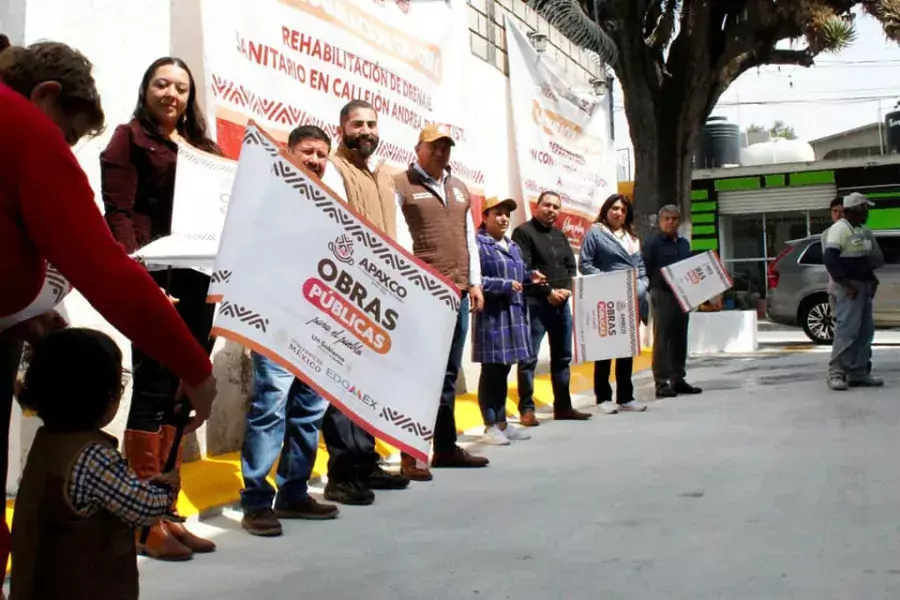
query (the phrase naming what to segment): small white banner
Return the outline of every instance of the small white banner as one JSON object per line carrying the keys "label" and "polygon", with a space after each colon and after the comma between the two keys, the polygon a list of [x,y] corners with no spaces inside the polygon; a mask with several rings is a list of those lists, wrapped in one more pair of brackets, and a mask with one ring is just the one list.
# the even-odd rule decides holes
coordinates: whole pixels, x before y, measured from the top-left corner
{"label": "small white banner", "polygon": [[149,266],[167,266],[181,268],[191,268],[208,273],[212,271],[228,209],[237,166],[237,162],[197,150],[186,144],[179,144],[174,195],[171,234],[154,241],[135,253]]}
{"label": "small white banner", "polygon": [[682,309],[686,312],[693,310],[708,300],[717,296],[732,287],[733,283],[721,263],[715,251],[708,251],[676,263],[662,269],[662,274],[675,295]]}
{"label": "small white banner", "polygon": [[574,357],[576,363],[639,356],[641,349],[639,323],[640,319],[636,284],[637,279],[635,270],[621,270],[575,278],[574,283],[573,321]]}
{"label": "small white banner", "polygon": [[[423,461],[427,460],[461,296],[455,286],[374,229],[308,171],[282,152],[267,167],[265,159],[246,173],[263,195],[246,199],[240,196],[246,188],[234,187],[234,206],[255,206],[248,218],[230,210],[220,253],[234,258],[212,334],[231,339],[276,361],[310,385],[368,432]],[[251,123],[244,138],[244,147],[272,145],[272,138]],[[245,175],[245,161],[241,155],[240,177]],[[241,220],[232,228],[232,218]]]}

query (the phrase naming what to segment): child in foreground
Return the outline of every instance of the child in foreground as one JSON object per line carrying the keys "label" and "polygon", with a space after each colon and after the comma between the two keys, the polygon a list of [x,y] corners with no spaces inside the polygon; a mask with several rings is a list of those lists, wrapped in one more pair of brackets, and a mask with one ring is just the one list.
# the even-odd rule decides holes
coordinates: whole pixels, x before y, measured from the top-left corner
{"label": "child in foreground", "polygon": [[33,442],[18,491],[12,531],[11,600],[55,600],[60,599],[123,600],[138,599],[138,575],[136,554],[135,527],[149,526],[167,512],[178,493],[178,472],[159,475],[148,481],[139,480],[119,452],[117,440],[100,430],[115,418],[123,388],[121,351],[107,335],[87,329],[68,329],[53,333],[35,346],[19,397],[21,405],[36,412],[43,422]]}

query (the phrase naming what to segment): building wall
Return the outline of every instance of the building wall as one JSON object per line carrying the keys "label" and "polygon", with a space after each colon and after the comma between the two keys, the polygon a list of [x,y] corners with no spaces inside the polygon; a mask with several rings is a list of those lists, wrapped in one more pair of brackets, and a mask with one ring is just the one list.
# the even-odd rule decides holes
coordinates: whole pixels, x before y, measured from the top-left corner
{"label": "building wall", "polygon": [[881,132],[877,124],[871,127],[860,131],[852,132],[839,137],[818,141],[810,142],[815,152],[815,160],[836,159],[842,159],[866,156],[876,156],[882,154]]}
{"label": "building wall", "polygon": [[[99,198],[100,186],[99,154],[106,145],[116,125],[130,120],[144,68],[161,55],[179,55],[191,66],[197,81],[204,81],[199,0],[15,0],[0,5],[0,30],[9,35],[13,43],[31,43],[45,38],[64,41],[84,52],[95,64],[95,74],[109,125],[104,135],[83,142],[74,149]],[[474,94],[468,95],[470,126],[480,143],[486,194],[521,199],[510,106],[504,18],[509,13],[521,23],[549,34],[548,52],[570,72],[586,81],[601,73],[601,66],[559,34],[520,0],[469,0],[470,45],[467,71]],[[219,340],[212,355],[220,393],[211,420],[188,440],[188,455],[225,453],[239,449],[243,432],[243,418],[250,381],[249,361],[242,347]],[[10,439],[10,469],[7,481],[7,491],[14,494],[22,464],[38,424],[36,419],[24,416],[15,408]],[[110,333],[122,348],[126,364],[130,364],[130,346],[127,340],[110,326],[76,291],[64,303],[74,325],[96,328]],[[461,378],[462,390],[474,388],[479,368],[468,360],[468,350]],[[122,436],[131,395],[128,390],[117,418],[109,429],[114,435]],[[515,215],[520,222],[527,216],[524,210]],[[205,90],[200,89],[200,100],[203,107]],[[541,354],[546,364],[546,346]]]}

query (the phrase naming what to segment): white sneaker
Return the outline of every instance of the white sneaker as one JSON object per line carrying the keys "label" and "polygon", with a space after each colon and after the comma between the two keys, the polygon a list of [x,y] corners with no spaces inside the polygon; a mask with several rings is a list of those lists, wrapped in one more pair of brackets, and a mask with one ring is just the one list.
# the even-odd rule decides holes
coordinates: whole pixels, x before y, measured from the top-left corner
{"label": "white sneaker", "polygon": [[482,439],[483,442],[490,445],[510,445],[510,441],[503,432],[495,425],[488,428],[487,429]]}
{"label": "white sneaker", "polygon": [[643,404],[640,404],[634,400],[619,405],[619,410],[626,412],[642,412],[647,410],[647,406]]}
{"label": "white sneaker", "polygon": [[598,405],[599,411],[604,414],[611,415],[617,414],[619,410],[619,406],[615,402],[609,401],[604,401]]}
{"label": "white sneaker", "polygon": [[502,432],[508,440],[515,441],[529,440],[532,437],[522,429],[515,427],[509,424],[506,429]]}

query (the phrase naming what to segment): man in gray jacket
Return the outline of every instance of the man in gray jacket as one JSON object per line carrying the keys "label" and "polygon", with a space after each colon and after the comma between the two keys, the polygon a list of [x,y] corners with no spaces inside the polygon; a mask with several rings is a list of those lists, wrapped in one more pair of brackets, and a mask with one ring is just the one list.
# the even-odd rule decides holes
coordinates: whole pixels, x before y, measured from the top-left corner
{"label": "man in gray jacket", "polygon": [[824,242],[824,261],[830,277],[834,304],[835,329],[828,375],[828,386],[834,390],[846,390],[850,387],[878,387],[884,384],[883,380],[873,377],[868,371],[867,366],[871,358],[871,346],[874,336],[872,302],[879,283],[875,273],[883,264],[883,256],[873,234],[865,225],[868,215],[868,208],[874,204],[862,194],[852,193],[843,199],[844,216],[827,230]]}

